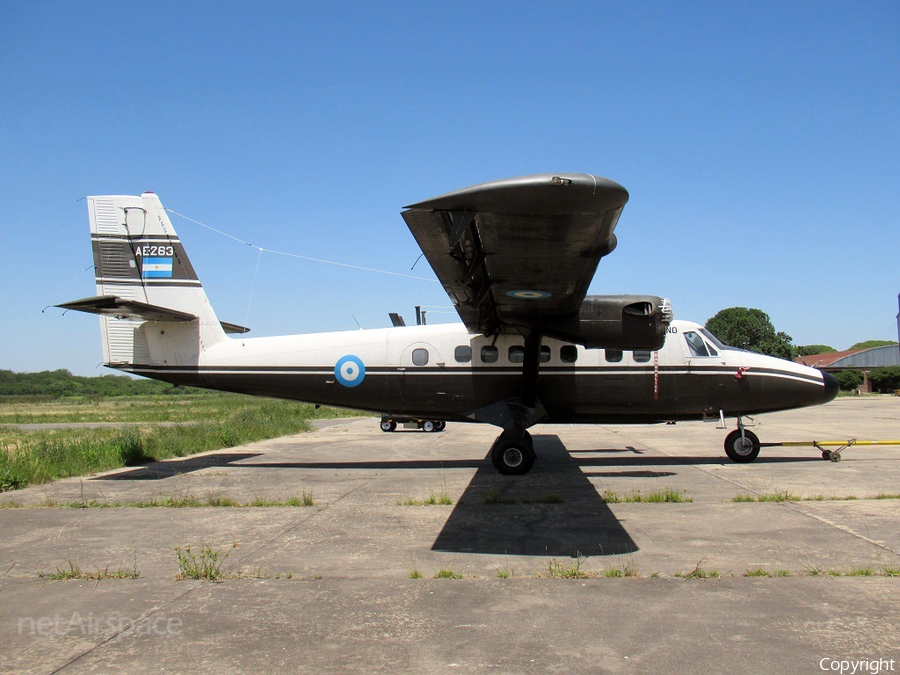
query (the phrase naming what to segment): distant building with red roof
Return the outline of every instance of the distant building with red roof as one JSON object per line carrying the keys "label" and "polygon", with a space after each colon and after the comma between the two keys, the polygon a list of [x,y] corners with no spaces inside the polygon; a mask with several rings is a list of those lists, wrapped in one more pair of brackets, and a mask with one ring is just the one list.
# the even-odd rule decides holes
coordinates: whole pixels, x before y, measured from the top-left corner
{"label": "distant building with red roof", "polygon": [[795,358],[795,362],[829,372],[836,372],[846,370],[859,370],[864,373],[865,379],[859,390],[866,392],[872,391],[868,378],[868,372],[873,369],[894,366],[900,366],[900,345],[891,345],[864,349],[860,349],[802,356]]}

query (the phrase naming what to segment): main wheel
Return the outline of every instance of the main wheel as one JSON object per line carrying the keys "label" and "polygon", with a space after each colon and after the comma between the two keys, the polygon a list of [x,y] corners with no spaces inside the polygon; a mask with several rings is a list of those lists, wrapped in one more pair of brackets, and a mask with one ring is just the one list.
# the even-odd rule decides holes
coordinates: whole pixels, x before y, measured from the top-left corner
{"label": "main wheel", "polygon": [[396,421],[390,420],[381,420],[380,427],[383,432],[392,432],[396,429],[397,425]]}
{"label": "main wheel", "polygon": [[421,427],[425,432],[431,432],[435,431],[435,422],[430,420],[426,420],[422,422]]}
{"label": "main wheel", "polygon": [[757,436],[752,432],[744,429],[742,438],[742,433],[740,429],[737,429],[728,434],[724,443],[724,448],[727,455],[731,460],[740,463],[747,463],[753,461],[758,456],[760,449],[760,442]]}
{"label": "main wheel", "polygon": [[444,430],[446,427],[446,422],[444,421],[435,421],[434,424],[434,429],[436,432],[440,432]]}
{"label": "main wheel", "polygon": [[493,465],[498,472],[505,475],[523,475],[530,471],[535,461],[536,457],[532,444],[523,437],[517,437],[503,434],[496,440],[491,450],[491,460]]}

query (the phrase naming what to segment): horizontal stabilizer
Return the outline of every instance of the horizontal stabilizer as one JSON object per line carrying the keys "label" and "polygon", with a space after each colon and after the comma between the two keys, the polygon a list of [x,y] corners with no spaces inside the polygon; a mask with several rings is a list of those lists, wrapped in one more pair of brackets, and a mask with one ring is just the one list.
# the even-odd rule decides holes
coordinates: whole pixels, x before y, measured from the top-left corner
{"label": "horizontal stabilizer", "polygon": [[133,319],[166,322],[186,322],[198,319],[197,315],[168,308],[126,299],[111,295],[104,295],[87,298],[60,304],[55,306],[65,309],[110,316],[121,319]]}
{"label": "horizontal stabilizer", "polygon": [[225,333],[230,334],[244,334],[250,332],[250,328],[245,327],[235,324],[227,322],[221,321],[220,320],[220,324],[225,332]]}

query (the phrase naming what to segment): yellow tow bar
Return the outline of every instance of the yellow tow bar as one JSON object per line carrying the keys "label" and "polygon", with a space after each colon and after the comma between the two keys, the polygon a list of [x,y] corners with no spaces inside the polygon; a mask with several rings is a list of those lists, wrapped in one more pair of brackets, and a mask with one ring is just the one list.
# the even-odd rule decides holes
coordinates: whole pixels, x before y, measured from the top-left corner
{"label": "yellow tow bar", "polygon": [[[764,447],[800,447],[811,446],[821,450],[822,458],[834,462],[839,462],[841,459],[841,453],[846,449],[852,446],[900,445],[900,440],[865,440],[849,439],[851,440],[819,441],[793,441],[774,443],[761,443],[760,445]],[[835,450],[828,449],[835,446]]]}

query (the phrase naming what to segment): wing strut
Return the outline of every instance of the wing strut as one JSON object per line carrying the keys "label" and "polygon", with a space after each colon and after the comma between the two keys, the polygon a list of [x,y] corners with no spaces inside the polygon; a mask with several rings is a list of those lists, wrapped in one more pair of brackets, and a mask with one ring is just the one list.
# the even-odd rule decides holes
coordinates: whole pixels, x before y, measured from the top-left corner
{"label": "wing strut", "polygon": [[538,404],[537,389],[540,361],[540,353],[542,337],[540,331],[531,331],[526,334],[524,345],[523,376],[522,405],[533,410]]}

